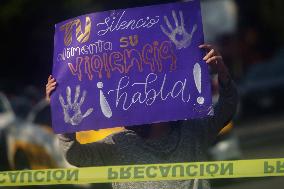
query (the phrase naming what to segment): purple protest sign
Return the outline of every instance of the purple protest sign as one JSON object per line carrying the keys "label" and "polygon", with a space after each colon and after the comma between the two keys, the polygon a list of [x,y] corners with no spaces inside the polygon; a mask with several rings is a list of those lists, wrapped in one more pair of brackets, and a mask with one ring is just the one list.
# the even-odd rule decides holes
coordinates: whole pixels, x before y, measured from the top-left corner
{"label": "purple protest sign", "polygon": [[55,30],[55,41],[53,75],[56,79],[58,84],[56,91],[52,94],[51,99],[53,128],[56,133],[64,133],[87,130],[92,130],[122,126],[127,126],[204,117],[212,114],[211,90],[209,76],[206,63],[201,58],[205,55],[198,47],[203,41],[202,21],[199,0],[187,2],[166,4],[121,10],[108,11],[97,13],[89,14],[65,21],[56,25]]}

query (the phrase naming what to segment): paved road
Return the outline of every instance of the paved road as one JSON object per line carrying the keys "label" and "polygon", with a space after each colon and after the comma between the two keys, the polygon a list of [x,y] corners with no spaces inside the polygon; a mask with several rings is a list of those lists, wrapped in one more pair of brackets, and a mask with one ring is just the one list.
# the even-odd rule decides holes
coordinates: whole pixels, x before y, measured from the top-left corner
{"label": "paved road", "polygon": [[[235,131],[240,138],[243,157],[242,159],[252,159],[275,158],[284,158],[284,115],[282,116],[272,117],[268,118],[264,118],[244,123]],[[214,188],[219,189],[284,189],[284,177],[271,177],[269,178],[264,178],[242,179],[236,179],[221,181],[216,181],[217,183]]]}
{"label": "paved road", "polygon": [[[235,179],[222,181],[218,181],[214,188],[219,189],[283,189],[284,187],[284,177],[270,177],[272,178],[242,179]],[[247,149],[243,150],[244,156],[243,160],[244,159],[275,158],[284,157],[284,137],[282,141],[282,144],[268,145],[262,145],[258,146],[253,149]]]}

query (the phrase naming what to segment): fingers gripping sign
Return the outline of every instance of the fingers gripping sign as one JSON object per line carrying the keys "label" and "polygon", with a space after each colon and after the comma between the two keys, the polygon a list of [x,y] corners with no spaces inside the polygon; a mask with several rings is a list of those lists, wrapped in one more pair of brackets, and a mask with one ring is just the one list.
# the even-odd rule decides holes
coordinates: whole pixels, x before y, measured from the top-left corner
{"label": "fingers gripping sign", "polygon": [[[197,29],[197,25],[195,24],[190,34],[185,30],[185,27],[183,13],[182,11],[179,11],[180,21],[181,22],[180,25],[175,11],[173,9],[172,14],[172,16],[174,20],[175,24],[175,28],[173,28],[167,16],[164,16],[164,20],[170,32],[163,27],[165,26],[160,26],[163,33],[168,36],[171,41],[175,44],[177,49],[187,48],[190,45],[194,34]],[[178,35],[181,36],[181,39],[178,39]]]}
{"label": "fingers gripping sign", "polygon": [[88,116],[93,112],[93,108],[89,108],[84,115],[83,113],[82,115],[81,108],[81,107],[85,100],[87,94],[88,93],[84,90],[81,98],[79,102],[78,101],[80,94],[80,85],[76,86],[76,90],[74,100],[72,104],[71,97],[71,88],[68,86],[66,89],[66,99],[67,103],[65,103],[65,101],[61,94],[59,96],[59,100],[61,104],[63,110],[64,118],[65,123],[68,123],[75,126],[75,125],[79,125],[82,121],[82,120]]}

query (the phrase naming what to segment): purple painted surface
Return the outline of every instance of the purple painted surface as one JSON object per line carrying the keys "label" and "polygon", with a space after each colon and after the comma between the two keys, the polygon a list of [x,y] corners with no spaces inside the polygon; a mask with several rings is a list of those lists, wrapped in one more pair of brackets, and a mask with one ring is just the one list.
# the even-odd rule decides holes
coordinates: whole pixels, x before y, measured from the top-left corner
{"label": "purple painted surface", "polygon": [[205,53],[197,47],[203,43],[202,21],[199,0],[189,2],[165,4],[121,10],[108,11],[80,16],[57,24],[55,28],[55,38],[53,75],[56,79],[58,84],[56,91],[52,94],[51,99],[53,130],[57,133],[68,133],[77,131],[136,125],[159,122],[199,118],[211,115],[212,111],[210,80],[206,64],[202,59]]}

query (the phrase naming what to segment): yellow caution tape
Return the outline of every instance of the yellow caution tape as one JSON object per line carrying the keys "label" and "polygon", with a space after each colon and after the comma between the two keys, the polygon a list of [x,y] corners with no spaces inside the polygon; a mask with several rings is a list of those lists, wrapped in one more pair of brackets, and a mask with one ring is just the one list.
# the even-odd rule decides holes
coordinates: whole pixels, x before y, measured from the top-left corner
{"label": "yellow caution tape", "polygon": [[172,180],[202,179],[233,178],[256,177],[284,176],[284,158],[278,159],[267,159],[247,160],[229,161],[207,162],[182,163],[166,164],[154,164],[140,165],[118,166],[94,167],[83,168],[67,169],[30,170],[16,171],[0,172],[0,186],[13,186],[36,185],[70,184],[102,183],[123,182],[151,181]]}

